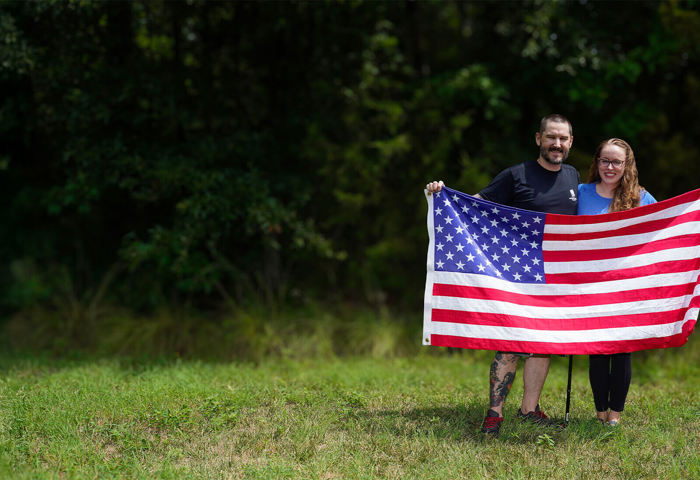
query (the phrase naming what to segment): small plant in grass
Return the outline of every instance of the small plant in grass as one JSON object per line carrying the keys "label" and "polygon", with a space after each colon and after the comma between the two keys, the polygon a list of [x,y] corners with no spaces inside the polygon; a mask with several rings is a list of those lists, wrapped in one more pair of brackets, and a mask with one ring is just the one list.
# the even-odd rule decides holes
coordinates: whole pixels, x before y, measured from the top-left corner
{"label": "small plant in grass", "polygon": [[615,435],[616,431],[612,430],[609,430],[600,435],[596,440],[597,442],[601,443],[605,442],[609,440]]}
{"label": "small plant in grass", "polygon": [[349,407],[358,408],[362,408],[366,406],[366,402],[362,394],[356,391],[348,391],[350,392],[345,392],[343,396],[346,403]]}
{"label": "small plant in grass", "polygon": [[536,444],[545,448],[549,449],[553,449],[555,445],[555,441],[550,435],[546,434],[540,434],[537,438]]}
{"label": "small plant in grass", "polygon": [[187,405],[184,405],[179,408],[173,409],[169,408],[157,409],[147,414],[147,418],[150,424],[161,429],[168,429],[179,430],[193,423],[191,408]]}
{"label": "small plant in grass", "polygon": [[239,412],[238,407],[229,400],[218,398],[214,396],[209,396],[202,401],[198,409],[201,414],[204,418],[209,420],[211,427],[216,430],[220,429],[226,426],[233,425],[238,418]]}

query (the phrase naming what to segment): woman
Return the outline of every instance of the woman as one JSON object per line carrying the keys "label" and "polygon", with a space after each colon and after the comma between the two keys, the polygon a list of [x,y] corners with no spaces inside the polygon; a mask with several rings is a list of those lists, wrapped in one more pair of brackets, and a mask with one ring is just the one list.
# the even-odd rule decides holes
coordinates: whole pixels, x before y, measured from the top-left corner
{"label": "woman", "polygon": [[[657,202],[652,196],[638,184],[638,175],[633,152],[628,143],[620,139],[612,138],[602,142],[598,147],[589,174],[588,183],[579,185],[579,190],[578,215],[589,215],[620,211]],[[619,424],[631,380],[631,353],[620,353],[611,355],[590,355],[589,376],[598,418],[602,423],[614,426]]]}

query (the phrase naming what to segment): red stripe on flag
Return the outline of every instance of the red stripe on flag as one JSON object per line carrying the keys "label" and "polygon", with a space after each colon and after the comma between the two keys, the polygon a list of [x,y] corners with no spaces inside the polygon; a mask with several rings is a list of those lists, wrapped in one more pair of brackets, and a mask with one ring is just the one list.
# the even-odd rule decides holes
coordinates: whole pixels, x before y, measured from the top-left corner
{"label": "red stripe on flag", "polygon": [[499,340],[431,334],[430,339],[431,345],[437,346],[515,352],[538,353],[570,355],[589,354],[610,354],[622,352],[631,352],[648,349],[675,347],[683,346],[688,341],[688,335],[692,332],[695,322],[689,320],[684,326],[682,333],[666,337],[619,341],[578,342],[572,343],[557,343]]}
{"label": "red stripe on flag", "polygon": [[598,215],[585,215],[575,216],[552,214],[546,214],[546,224],[568,225],[591,224],[603,223],[611,221],[634,218],[650,214],[700,199],[700,188],[696,190],[662,201],[653,204],[647,205],[624,211],[609,213],[602,217]]}
{"label": "red stripe on flag", "polygon": [[692,247],[700,244],[700,234],[689,234],[666,239],[654,241],[645,244],[623,247],[606,249],[586,250],[564,250],[560,251],[550,250],[543,251],[543,258],[545,262],[563,262],[578,261],[599,260],[625,257],[650,253],[675,248]]}
{"label": "red stripe on flag", "polygon": [[[567,331],[594,330],[604,328],[614,328],[659,325],[682,321],[688,308],[671,311],[589,318],[553,319],[533,318],[503,314],[442,309],[432,309],[431,318],[433,322],[453,323],[471,325],[523,328],[534,330]],[[700,305],[700,300],[692,302],[690,308]]]}
{"label": "red stripe on flag", "polygon": [[433,296],[455,297],[478,300],[500,301],[520,305],[539,307],[574,307],[612,304],[617,303],[636,302],[675,297],[692,294],[696,282],[686,284],[667,286],[661,286],[615,292],[588,294],[556,295],[535,295],[515,293],[491,288],[475,287],[436,283],[433,287]]}
{"label": "red stripe on flag", "polygon": [[574,233],[569,234],[563,233],[549,233],[545,230],[543,237],[543,241],[570,241],[596,239],[646,233],[652,232],[689,222],[700,220],[700,211],[693,211],[676,217],[653,220],[610,230],[588,232]]}
{"label": "red stripe on flag", "polygon": [[651,265],[614,270],[593,272],[557,273],[545,273],[545,282],[548,284],[571,284],[592,283],[637,278],[645,276],[660,274],[685,272],[700,269],[700,258],[693,259],[659,262]]}

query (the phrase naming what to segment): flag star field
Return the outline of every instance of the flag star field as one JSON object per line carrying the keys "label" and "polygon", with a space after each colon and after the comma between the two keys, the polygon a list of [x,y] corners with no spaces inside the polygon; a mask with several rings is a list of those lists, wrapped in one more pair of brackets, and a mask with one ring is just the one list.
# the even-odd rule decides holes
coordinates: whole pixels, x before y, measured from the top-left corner
{"label": "flag star field", "polygon": [[544,282],[544,265],[541,248],[544,229],[544,214],[497,205],[454,191],[448,192],[435,192],[435,201],[438,206],[433,210],[435,230],[435,271],[443,271],[481,274],[523,283]]}

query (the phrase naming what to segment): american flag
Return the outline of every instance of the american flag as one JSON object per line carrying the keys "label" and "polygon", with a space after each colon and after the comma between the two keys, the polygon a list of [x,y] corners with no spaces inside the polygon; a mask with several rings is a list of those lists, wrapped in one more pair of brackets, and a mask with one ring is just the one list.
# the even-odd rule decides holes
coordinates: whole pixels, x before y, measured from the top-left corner
{"label": "american flag", "polygon": [[597,215],[572,216],[541,213],[500,205],[444,187],[442,191],[431,195],[427,191],[429,244],[425,295],[423,344],[478,349],[551,354],[607,354],[684,345],[694,327],[700,310],[700,189],[660,202],[626,211]]}

